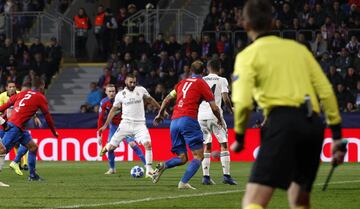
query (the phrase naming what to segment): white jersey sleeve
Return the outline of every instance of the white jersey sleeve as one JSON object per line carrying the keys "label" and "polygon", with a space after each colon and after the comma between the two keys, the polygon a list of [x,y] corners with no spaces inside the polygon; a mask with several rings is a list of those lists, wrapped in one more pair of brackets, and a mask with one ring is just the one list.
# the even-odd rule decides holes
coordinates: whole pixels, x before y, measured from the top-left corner
{"label": "white jersey sleeve", "polygon": [[122,102],[122,96],[121,98],[122,91],[120,91],[116,94],[115,99],[113,105],[114,106],[119,107]]}
{"label": "white jersey sleeve", "polygon": [[229,93],[229,86],[228,82],[226,78],[222,78],[220,79],[221,83],[221,93]]}
{"label": "white jersey sleeve", "polygon": [[144,96],[150,97],[150,96],[149,92],[143,87],[141,86],[140,85],[139,90],[143,95]]}

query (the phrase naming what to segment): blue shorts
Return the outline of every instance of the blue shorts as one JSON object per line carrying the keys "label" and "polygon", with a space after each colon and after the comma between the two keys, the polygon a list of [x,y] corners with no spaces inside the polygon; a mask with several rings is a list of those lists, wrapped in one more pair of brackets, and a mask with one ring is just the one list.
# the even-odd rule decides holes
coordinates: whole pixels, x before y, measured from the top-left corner
{"label": "blue shorts", "polygon": [[2,139],[5,133],[5,131],[4,130],[0,130],[0,138]]}
{"label": "blue shorts", "polygon": [[[111,123],[109,127],[109,134],[107,142],[109,143],[112,137],[115,133],[118,127],[118,126],[115,125]],[[134,138],[129,136],[128,136],[126,137],[125,138],[126,142],[128,143],[134,141]]]}
{"label": "blue shorts", "polygon": [[197,150],[203,148],[203,134],[199,125],[198,121],[190,117],[180,117],[182,118],[178,118],[171,121],[170,130],[172,143],[172,147],[171,151],[174,153],[178,154],[185,153],[187,152],[186,145],[188,145],[191,150]]}
{"label": "blue shorts", "polygon": [[9,130],[5,131],[4,135],[2,139],[2,143],[5,147],[8,153],[17,143],[19,143],[24,146],[26,146],[32,139],[30,134],[27,130],[25,131],[22,130],[10,122],[8,122]]}

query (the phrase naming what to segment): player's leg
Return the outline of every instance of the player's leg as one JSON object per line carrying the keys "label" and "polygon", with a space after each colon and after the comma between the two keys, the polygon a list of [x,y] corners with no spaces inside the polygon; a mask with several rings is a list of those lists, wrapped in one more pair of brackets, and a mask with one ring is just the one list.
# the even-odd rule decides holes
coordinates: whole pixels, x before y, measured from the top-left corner
{"label": "player's leg", "polygon": [[[1,171],[5,163],[5,160],[6,154],[0,154],[0,171]],[[0,130],[0,143],[2,143],[2,139],[4,136],[5,132],[4,130]]]}
{"label": "player's leg", "polygon": [[292,182],[295,165],[296,145],[293,139],[295,134],[293,127],[297,125],[294,124],[294,119],[289,117],[289,110],[292,115],[294,109],[274,109],[270,115],[267,122],[261,130],[261,145],[255,162],[252,169],[248,184],[247,185],[245,194],[243,198],[243,208],[265,208],[270,200],[274,190],[276,188],[287,190]]}
{"label": "player's leg", "polygon": [[204,157],[203,152],[204,151],[203,148],[202,148],[195,150],[191,150],[193,157],[193,158],[190,162],[181,180],[178,185],[178,188],[181,189],[197,189],[193,187],[188,183],[190,180],[196,173],[200,167],[201,165],[201,163]]}
{"label": "player's leg", "polygon": [[[290,188],[288,190],[288,198],[291,209],[305,209],[310,208],[310,196],[313,184],[315,180],[316,176],[320,163],[320,159],[318,156],[320,155],[322,148],[324,136],[324,126],[321,119],[317,116],[314,115],[312,119],[310,120],[304,116],[302,119],[298,119],[296,128],[298,129],[298,132],[292,140],[296,142],[295,159],[295,163],[296,167],[293,173],[293,181]],[[304,156],[304,150],[306,150],[306,154]]]}
{"label": "player's leg", "polygon": [[27,151],[23,154],[21,153],[23,152],[19,153],[23,155],[24,156],[22,156],[20,164],[23,170],[28,170],[28,155]]}
{"label": "player's leg", "polygon": [[243,198],[242,207],[242,208],[247,209],[262,209],[266,207],[271,198],[274,191],[274,188],[268,186],[255,183],[248,183],[246,187],[246,192]]}
{"label": "player's leg", "polygon": [[160,177],[165,170],[168,169],[185,164],[188,160],[186,145],[186,144],[181,134],[179,127],[181,125],[181,121],[180,119],[176,119],[171,122],[170,127],[170,131],[171,137],[172,147],[171,151],[177,154],[177,156],[170,159],[162,163],[158,164],[153,176],[153,183],[157,183],[159,181]]}
{"label": "player's leg", "polygon": [[102,149],[99,155],[101,157],[106,154],[106,152],[110,151],[114,151],[119,145],[125,137],[131,134],[129,131],[129,125],[128,125],[125,123],[121,122],[119,126],[113,136],[111,137],[110,142],[107,143]]}
{"label": "player's leg", "polygon": [[126,137],[125,139],[127,143],[128,143],[135,153],[140,159],[145,166],[146,164],[146,162],[145,157],[142,151],[136,142],[135,142],[133,137]]}
{"label": "player's leg", "polygon": [[21,167],[19,165],[21,161],[23,156],[27,153],[28,150],[27,147],[23,146],[24,145],[19,145],[17,153],[15,159],[11,162],[9,166],[14,170],[16,174],[22,176],[23,174],[22,170],[21,172]]}
{"label": "player's leg", "polygon": [[[15,126],[11,123],[8,123],[9,129],[5,132],[1,133],[3,134],[3,137],[1,141],[0,142],[0,164],[4,164],[5,157],[8,152],[17,144],[22,134],[21,130]],[[22,173],[19,168],[18,170]]]}
{"label": "player's leg", "polygon": [[153,159],[152,147],[150,135],[148,130],[145,124],[135,124],[134,127],[134,140],[140,144],[141,144],[144,146],[145,150],[145,158],[146,166],[145,164],[146,172],[146,177],[152,177],[154,171],[152,167]]}
{"label": "player's leg", "polygon": [[204,157],[203,136],[200,126],[197,120],[195,120],[189,117],[184,117],[184,124],[186,124],[187,125],[181,127],[181,133],[183,136],[186,143],[189,147],[191,151],[193,156],[193,160],[191,160],[178,186],[179,189],[196,189],[187,182],[193,177],[200,167],[202,161]]}
{"label": "player's leg", "polygon": [[294,182],[293,181],[287,192],[288,193],[288,197],[289,205],[291,209],[310,209],[310,193],[303,190],[301,186],[298,184]]}
{"label": "player's leg", "polygon": [[[108,156],[109,170],[104,174],[108,175],[117,173],[116,172],[115,167],[115,157],[114,150],[110,150],[112,151],[108,151]],[[109,134],[108,138],[107,143],[109,143],[112,137],[116,131],[117,130],[117,126],[110,124],[109,129]]]}
{"label": "player's leg", "polygon": [[28,148],[28,153],[29,151],[28,158],[28,162],[29,170],[30,174],[28,180],[31,181],[42,181],[43,179],[37,174],[36,169],[36,157],[38,148],[37,144],[33,141],[29,132],[24,130],[23,135],[20,140],[20,143]]}
{"label": "player's leg", "polygon": [[220,155],[220,159],[222,167],[223,173],[223,183],[231,185],[237,185],[237,182],[231,177],[230,172],[230,153],[228,149],[228,137],[227,128],[218,126],[216,120],[211,120],[211,125],[210,125],[212,133],[213,133],[220,144],[221,150]]}
{"label": "player's leg", "polygon": [[202,167],[203,175],[202,184],[207,185],[212,185],[216,183],[210,178],[210,169],[211,157],[212,141],[212,137],[210,129],[208,125],[208,120],[200,120],[199,123],[203,134],[204,142],[204,158],[202,162]]}

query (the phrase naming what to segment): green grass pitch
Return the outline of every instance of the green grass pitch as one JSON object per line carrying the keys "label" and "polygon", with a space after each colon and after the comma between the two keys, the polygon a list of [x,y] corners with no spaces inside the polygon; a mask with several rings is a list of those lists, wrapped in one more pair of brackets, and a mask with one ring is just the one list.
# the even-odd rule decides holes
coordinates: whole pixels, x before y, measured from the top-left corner
{"label": "green grass pitch", "polygon": [[[183,166],[166,171],[158,183],[154,185],[149,179],[134,179],[130,177],[130,168],[140,162],[117,162],[118,174],[107,176],[103,174],[107,168],[107,164],[103,162],[38,162],[38,172],[46,180],[42,182],[27,182],[27,175],[18,176],[6,166],[0,174],[0,181],[10,184],[11,188],[0,188],[0,208],[127,208],[233,208],[240,208],[240,202],[243,195],[243,190],[251,168],[251,163],[232,163],[232,176],[239,182],[237,186],[222,185],[222,174],[219,162],[211,163],[211,174],[217,185],[211,186],[204,186],[200,184],[201,178],[201,170],[194,176],[190,183],[199,190],[193,191],[178,191],[177,184],[185,169]],[[347,164],[336,169],[328,189],[325,193],[320,190],[330,168],[329,164],[322,164],[313,191],[312,205],[314,209],[360,209],[360,164]],[[277,190],[268,208],[275,209],[288,208],[285,192]]]}

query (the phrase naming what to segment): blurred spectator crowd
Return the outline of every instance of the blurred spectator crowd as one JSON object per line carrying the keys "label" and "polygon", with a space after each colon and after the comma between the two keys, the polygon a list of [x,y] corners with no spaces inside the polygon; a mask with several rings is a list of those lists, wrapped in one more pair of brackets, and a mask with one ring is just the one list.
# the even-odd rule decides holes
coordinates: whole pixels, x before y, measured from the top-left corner
{"label": "blurred spectator crowd", "polygon": [[47,85],[50,83],[52,76],[58,71],[62,56],[62,49],[59,45],[56,38],[51,38],[51,41],[45,46],[38,37],[34,38],[31,44],[25,44],[23,40],[19,38],[14,42],[9,38],[2,34],[0,37],[0,89],[2,93],[7,82],[11,81],[16,83],[17,88],[20,89],[23,84],[30,84],[35,75],[41,76],[45,80]]}
{"label": "blurred spectator crowd", "polygon": [[[20,89],[23,83],[29,84],[35,75],[39,75],[45,79],[47,84],[49,84],[52,77],[57,71],[62,58],[62,49],[56,38],[52,38],[46,45],[42,43],[39,37],[34,37],[30,42],[26,42],[20,37],[27,37],[29,34],[29,30],[33,27],[34,19],[33,17],[18,15],[20,16],[13,16],[11,20],[12,33],[12,37],[8,37],[4,34],[0,34],[0,91],[2,92],[8,82],[15,82],[17,88]],[[47,3],[51,3],[51,1],[39,0],[0,0],[0,14],[10,14],[15,12],[19,12],[42,11]]]}
{"label": "blurred spectator crowd", "polygon": [[[272,9],[273,13],[273,33],[284,37],[295,39],[306,46],[312,52],[319,62],[323,70],[327,75],[332,85],[337,96],[340,110],[344,112],[349,112],[360,111],[360,44],[359,40],[360,36],[360,1],[356,0],[274,0]],[[220,33],[220,38],[213,40],[213,46],[209,49],[222,49],[224,44],[222,42],[232,38],[230,34],[225,32],[243,30],[242,13],[242,8],[245,1],[221,0],[213,0],[210,6],[209,13],[204,20],[203,33],[207,34],[207,31],[216,31]],[[248,43],[246,38],[236,38],[234,55],[243,49]]]}
{"label": "blurred spectator crowd", "polygon": [[[202,60],[205,64],[208,59],[219,59],[221,63],[221,75],[230,80],[233,67],[234,57],[249,44],[246,38],[238,38],[235,44],[232,43],[232,31],[243,30],[241,17],[243,1],[225,0],[214,0],[211,4],[209,13],[204,20],[203,32],[199,39],[186,33],[182,43],[178,42],[175,36],[166,37],[162,34],[158,34],[156,40],[148,44],[143,35],[133,36],[125,34],[123,30],[117,30],[117,37],[119,41],[118,45],[111,44],[110,55],[107,61],[107,65],[104,69],[104,74],[99,78],[96,89],[94,83],[91,84],[91,92],[98,91],[102,92],[103,88],[110,83],[114,84],[120,89],[124,87],[124,81],[127,73],[136,73],[139,84],[147,88],[157,101],[161,102],[178,81],[189,76],[191,63],[195,60]],[[360,44],[358,40],[360,36],[360,8],[359,1],[322,1],[273,1],[274,31],[296,30],[296,36],[292,37],[312,51],[333,86],[338,99],[340,110],[344,112],[351,112],[360,111]],[[116,18],[118,27],[129,14],[125,8],[121,8]],[[311,36],[300,31],[304,29],[311,32]],[[148,107],[148,111],[152,111],[153,107]]]}

